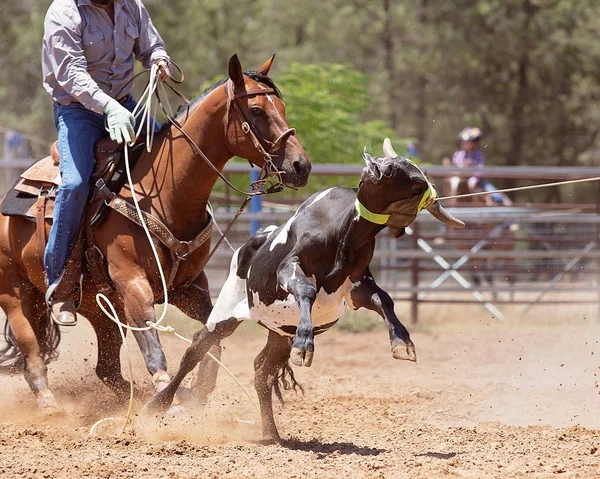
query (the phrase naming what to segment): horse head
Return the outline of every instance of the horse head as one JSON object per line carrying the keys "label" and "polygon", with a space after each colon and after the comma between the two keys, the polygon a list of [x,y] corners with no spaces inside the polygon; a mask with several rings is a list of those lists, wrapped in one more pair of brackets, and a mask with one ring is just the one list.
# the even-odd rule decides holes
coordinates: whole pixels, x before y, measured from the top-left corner
{"label": "horse head", "polygon": [[377,212],[376,216],[386,219],[385,223],[396,237],[400,236],[406,227],[411,224],[422,209],[426,209],[438,220],[452,227],[464,228],[464,223],[451,215],[435,200],[436,194],[435,190],[429,181],[417,165],[410,160],[397,155],[387,138],[384,142],[384,158],[375,158],[365,152],[363,156],[366,165],[363,171],[357,195],[358,201],[370,211]]}
{"label": "horse head", "polygon": [[310,159],[295,135],[295,130],[288,125],[285,115],[285,105],[277,88],[268,75],[274,59],[274,54],[256,71],[243,72],[237,55],[233,55],[229,62],[229,77],[226,83],[226,89],[229,101],[227,118],[226,139],[230,151],[235,155],[247,159],[253,164],[263,169],[263,177],[278,176],[281,182],[288,186],[301,187],[307,184],[311,168]]}

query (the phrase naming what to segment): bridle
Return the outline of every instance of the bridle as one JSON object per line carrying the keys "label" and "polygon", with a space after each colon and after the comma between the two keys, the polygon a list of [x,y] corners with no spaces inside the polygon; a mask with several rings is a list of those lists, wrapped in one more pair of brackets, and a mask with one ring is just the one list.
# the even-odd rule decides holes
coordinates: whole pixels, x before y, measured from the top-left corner
{"label": "bridle", "polygon": [[[239,103],[239,99],[260,95],[278,94],[272,87],[246,90],[235,93],[233,80],[228,79],[225,85],[228,101],[225,126],[225,134],[227,137],[227,130],[230,123],[232,111],[236,113],[240,119],[242,131],[249,136],[253,144],[263,158],[264,163],[258,180],[251,184],[253,191],[262,191],[268,183],[267,189],[270,192],[282,191],[285,187],[281,177],[284,172],[278,169],[273,161],[273,157],[277,155],[282,143],[291,136],[295,136],[296,132],[295,128],[287,128],[273,143],[269,140],[254,126],[244,110]],[[277,183],[272,183],[267,179],[274,176],[277,177]],[[268,150],[263,145],[267,146]]]}
{"label": "bridle", "polygon": [[[261,132],[254,127],[239,104],[239,100],[250,96],[276,94],[273,88],[264,88],[245,90],[235,93],[232,79],[227,79],[225,86],[228,101],[227,105],[225,127],[225,137],[230,124],[233,111],[237,114],[241,123],[241,128],[244,133],[249,136],[253,144],[262,157],[264,162],[258,180],[250,183],[251,191],[242,191],[231,183],[214,165],[188,134],[184,131],[182,127],[165,109],[157,90],[158,103],[170,122],[188,141],[194,150],[207,164],[231,189],[245,196],[250,197],[280,192],[287,188],[294,188],[285,185],[281,178],[284,172],[279,170],[272,160],[277,154],[283,142],[291,136],[295,136],[296,132],[295,128],[288,128],[273,142],[264,137]],[[170,84],[164,83],[190,106],[189,100]],[[276,176],[276,181],[269,180]],[[268,150],[263,145],[267,146]]]}

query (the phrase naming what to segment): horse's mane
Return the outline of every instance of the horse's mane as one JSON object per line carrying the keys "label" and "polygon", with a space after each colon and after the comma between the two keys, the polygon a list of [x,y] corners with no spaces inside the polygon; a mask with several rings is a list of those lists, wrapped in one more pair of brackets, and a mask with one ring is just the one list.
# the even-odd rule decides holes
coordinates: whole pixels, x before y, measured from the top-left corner
{"label": "horse's mane", "polygon": [[[185,116],[189,115],[208,94],[224,84],[228,80],[228,76],[205,89],[202,93],[188,104],[186,105],[181,105],[176,112],[174,120],[178,122]],[[274,90],[277,97],[282,98],[281,92],[270,77],[253,70],[250,70],[243,73],[247,76],[258,83],[262,84]],[[163,132],[170,127],[170,122],[163,124],[159,133]]]}

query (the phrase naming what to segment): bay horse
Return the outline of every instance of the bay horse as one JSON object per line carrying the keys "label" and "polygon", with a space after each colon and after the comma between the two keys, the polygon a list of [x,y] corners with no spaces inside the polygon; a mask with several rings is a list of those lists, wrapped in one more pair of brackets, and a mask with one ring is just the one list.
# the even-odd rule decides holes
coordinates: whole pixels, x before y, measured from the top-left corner
{"label": "bay horse", "polygon": [[[259,167],[270,167],[269,173],[277,173],[284,185],[298,187],[306,186],[311,168],[310,159],[285,119],[285,107],[278,89],[268,75],[274,55],[255,71],[244,72],[237,56],[233,55],[229,62],[228,77],[209,88],[178,115],[174,124],[166,124],[155,138],[152,153],[142,153],[132,170],[133,184],[141,209],[157,218],[182,242],[193,240],[211,219],[207,209],[210,194],[225,163],[236,154]],[[35,396],[42,411],[52,412],[60,408],[49,386],[45,361],[50,355],[48,350],[56,347],[55,335],[43,334],[49,322],[44,301],[45,282],[42,266],[36,256],[35,224],[22,217],[0,215],[0,307],[5,311],[13,340],[23,360],[25,378]],[[109,297],[119,316],[132,326],[141,327],[156,320],[154,307],[163,297],[159,271],[143,228],[110,208],[105,220],[94,229],[96,244],[105,259],[113,290]],[[121,375],[120,351],[122,340],[117,326],[100,311],[95,301],[96,290],[88,271],[84,271],[79,313],[89,320],[95,331],[98,341],[97,375],[121,400],[128,397],[129,384]],[[210,251],[210,239],[180,261],[169,292],[170,302],[190,317],[205,323],[212,308],[207,277],[201,269]],[[163,389],[170,380],[165,356],[156,329],[134,333],[157,392]],[[160,264],[168,278],[177,263],[168,249],[156,240]],[[124,200],[131,200],[132,193],[127,185],[119,193]],[[210,160],[214,168],[199,156],[198,147]]]}

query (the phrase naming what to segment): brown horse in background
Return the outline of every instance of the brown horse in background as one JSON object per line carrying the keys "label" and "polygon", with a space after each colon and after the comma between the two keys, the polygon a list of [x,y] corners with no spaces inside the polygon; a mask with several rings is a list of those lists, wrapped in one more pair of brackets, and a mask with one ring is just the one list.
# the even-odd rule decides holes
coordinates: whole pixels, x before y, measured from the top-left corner
{"label": "brown horse in background", "polygon": [[[486,237],[490,238],[487,244],[479,250],[510,251],[515,250],[514,232],[518,225],[489,222],[484,223],[475,223],[474,227],[478,229],[482,240]],[[493,272],[497,267],[499,262],[506,261],[506,259],[497,260],[493,258],[474,258],[468,260],[464,268],[460,268],[471,272],[473,284],[478,287],[485,280],[489,286],[493,286],[494,280]],[[454,196],[480,192],[482,189],[470,190],[468,183],[468,177],[456,175],[444,177],[443,186],[444,196]],[[445,202],[446,206],[471,206],[475,207],[492,206],[512,206],[512,201],[502,193],[504,205],[499,205],[490,200],[490,196],[486,195],[452,199]],[[479,242],[472,240],[466,245],[460,236],[469,236],[468,226],[466,230],[458,231],[453,229],[449,230],[447,238],[455,243],[457,249],[468,251]],[[505,265],[508,282],[513,286],[515,279],[513,270],[514,265],[508,260]],[[493,300],[497,297],[496,292],[492,291]]]}
{"label": "brown horse in background", "polygon": [[[211,221],[206,205],[218,175],[199,155],[193,143],[203,151],[219,172],[234,154],[260,167],[271,161],[269,173],[277,173],[285,185],[299,187],[307,183],[311,167],[308,156],[286,121],[284,104],[273,81],[267,76],[273,61],[273,56],[256,71],[244,73],[236,54],[229,61],[229,77],[206,91],[175,119],[182,124],[181,131],[172,125],[165,126],[155,139],[152,153],[142,153],[132,171],[134,189],[142,209],[162,221],[180,241],[190,241]],[[36,254],[35,224],[22,217],[0,215],[0,306],[6,313],[12,339],[23,359],[25,378],[37,398],[40,409],[50,411],[58,409],[58,403],[49,388],[45,361],[57,344],[52,335],[44,334],[49,322],[44,301],[44,272]],[[142,228],[113,210],[109,210],[106,219],[94,229],[96,243],[105,259],[114,291],[109,296],[119,316],[132,326],[143,327],[156,320],[153,306],[164,298],[158,269],[149,243]],[[121,375],[120,351],[122,340],[117,326],[99,310],[95,300],[97,290],[86,269],[83,276],[82,299],[78,312],[90,321],[98,337],[98,356],[96,373],[119,398],[126,398],[130,385]],[[170,302],[192,318],[205,322],[212,308],[206,275],[202,270],[210,249],[209,240],[182,260],[169,292]],[[157,390],[164,388],[169,381],[166,359],[155,329],[134,333]],[[156,242],[161,266],[168,278],[175,264],[168,248]],[[132,193],[126,185],[119,194],[130,201]]]}

